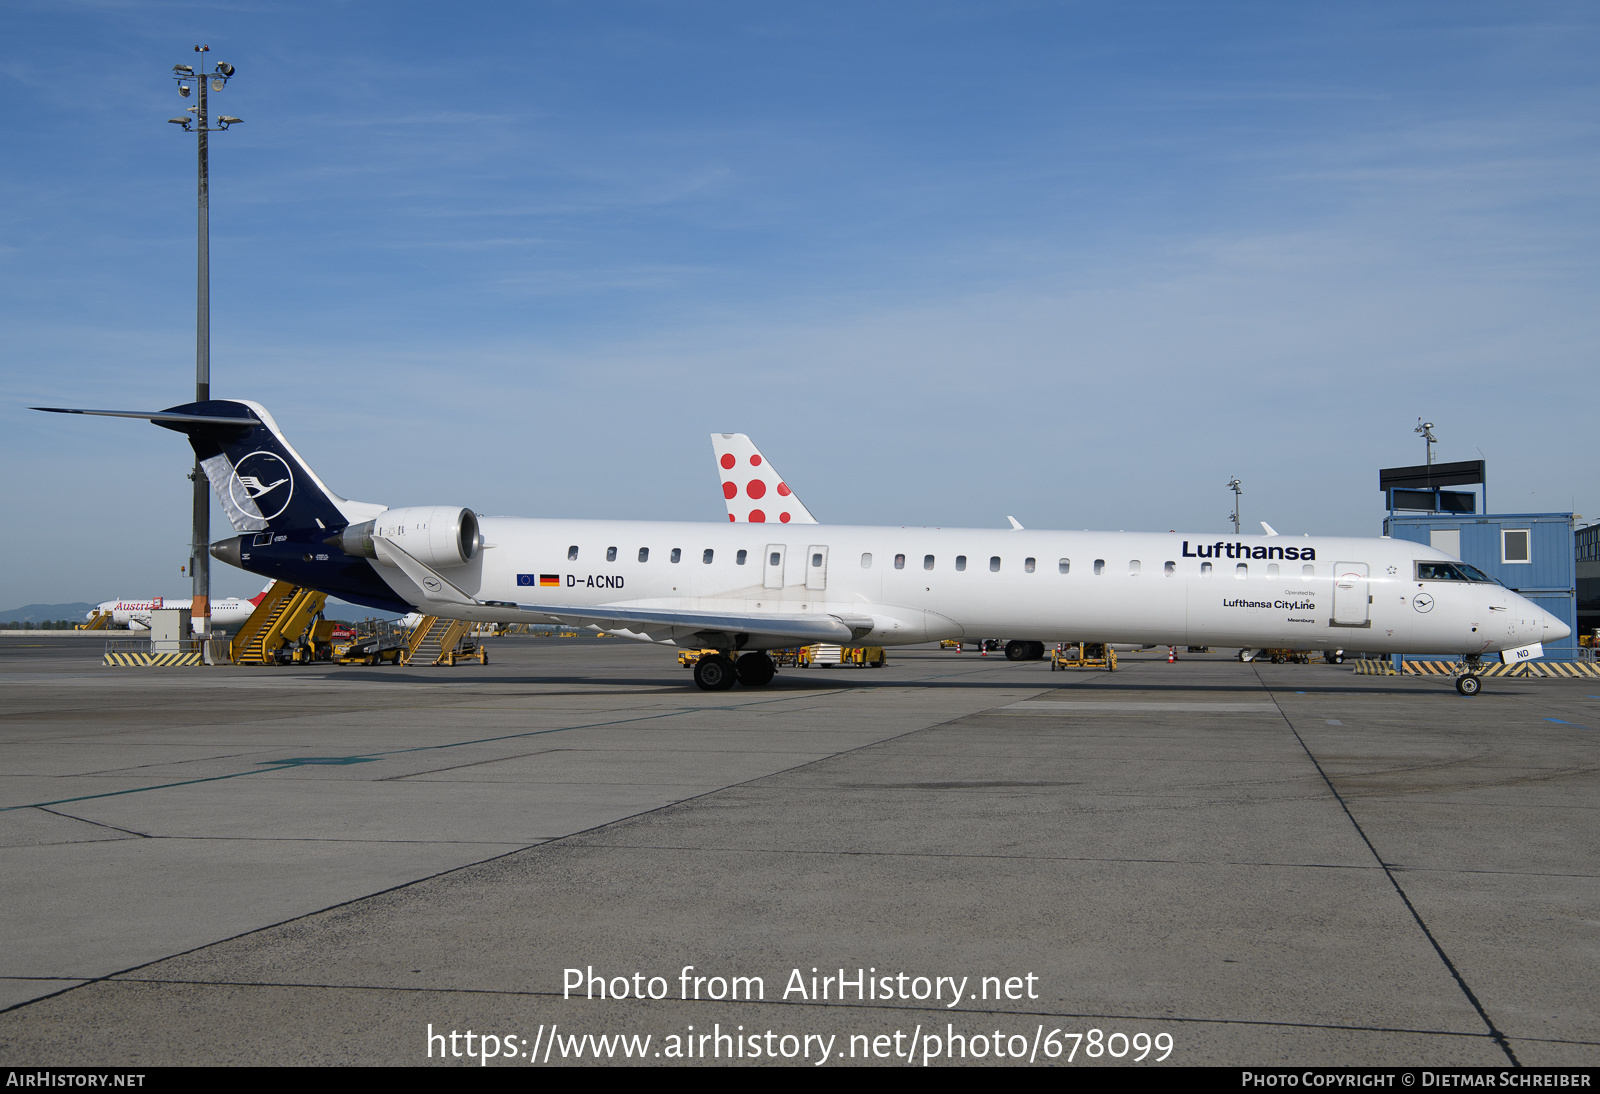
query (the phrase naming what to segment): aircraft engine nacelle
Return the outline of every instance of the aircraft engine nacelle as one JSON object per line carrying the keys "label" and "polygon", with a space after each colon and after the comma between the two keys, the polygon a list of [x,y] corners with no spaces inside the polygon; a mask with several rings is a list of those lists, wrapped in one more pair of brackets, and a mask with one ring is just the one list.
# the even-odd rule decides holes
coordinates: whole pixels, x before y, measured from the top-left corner
{"label": "aircraft engine nacelle", "polygon": [[346,555],[376,559],[378,555],[372,541],[376,534],[432,568],[449,568],[467,564],[478,555],[482,542],[477,516],[470,509],[446,506],[420,506],[386,510],[372,521],[346,527],[335,539]]}

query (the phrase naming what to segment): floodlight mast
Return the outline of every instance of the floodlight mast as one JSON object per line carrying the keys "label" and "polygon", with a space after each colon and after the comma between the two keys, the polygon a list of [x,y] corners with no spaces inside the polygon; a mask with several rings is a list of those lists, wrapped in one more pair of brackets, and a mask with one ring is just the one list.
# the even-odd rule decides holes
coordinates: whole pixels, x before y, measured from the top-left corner
{"label": "floodlight mast", "polygon": [[1413,429],[1415,433],[1422,435],[1425,441],[1427,453],[1426,465],[1431,468],[1433,462],[1432,449],[1437,440],[1431,432],[1435,424],[1431,422],[1424,422],[1419,416],[1417,428]]}
{"label": "floodlight mast", "polygon": [[[209,216],[208,133],[225,129],[240,119],[223,116],[215,129],[209,125],[208,88],[220,92],[234,73],[232,64],[217,64],[210,73],[205,70],[204,55],[209,52],[209,45],[195,45],[195,52],[202,55],[199,66],[175,65],[172,72],[181,96],[187,98],[191,92],[186,80],[199,83],[198,105],[186,109],[194,119],[173,118],[169,121],[181,125],[186,132],[198,132],[196,380],[196,402],[209,400]],[[193,597],[193,623],[196,634],[203,638],[209,635],[209,590],[210,494],[208,480],[198,459],[190,476],[193,482],[193,519],[189,565]]]}
{"label": "floodlight mast", "polygon": [[1234,509],[1229,518],[1233,522],[1236,535],[1240,534],[1241,530],[1242,488],[1242,482],[1236,477],[1231,477],[1226,486],[1236,494]]}

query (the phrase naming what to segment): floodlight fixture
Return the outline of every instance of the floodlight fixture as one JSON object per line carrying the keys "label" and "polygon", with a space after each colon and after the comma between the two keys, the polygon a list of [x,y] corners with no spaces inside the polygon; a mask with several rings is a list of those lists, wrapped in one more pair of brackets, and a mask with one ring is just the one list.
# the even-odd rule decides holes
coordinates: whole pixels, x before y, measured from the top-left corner
{"label": "floodlight fixture", "polygon": [[217,64],[215,70],[225,78],[230,77],[234,74],[235,70],[234,66],[226,62]]}
{"label": "floodlight fixture", "polygon": [[186,98],[190,96],[191,92],[191,88],[189,86],[180,84],[178,90],[181,96]]}
{"label": "floodlight fixture", "polygon": [[187,75],[192,75],[194,70],[192,66],[181,64],[173,65],[173,72],[178,74]]}
{"label": "floodlight fixture", "polygon": [[190,119],[183,117],[176,117],[168,119],[169,123],[182,125],[186,127],[190,124]]}

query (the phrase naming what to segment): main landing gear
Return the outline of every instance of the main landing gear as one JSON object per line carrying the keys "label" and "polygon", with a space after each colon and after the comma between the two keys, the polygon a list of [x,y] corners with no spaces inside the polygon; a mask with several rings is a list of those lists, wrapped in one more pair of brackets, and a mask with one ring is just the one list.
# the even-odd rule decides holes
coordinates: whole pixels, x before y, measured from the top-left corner
{"label": "main landing gear", "polygon": [[757,651],[743,654],[735,661],[727,655],[719,653],[702,657],[695,663],[693,672],[695,684],[703,690],[712,691],[728,690],[737,682],[746,686],[765,686],[776,676],[776,664],[766,653]]}
{"label": "main landing gear", "polygon": [[1017,640],[1012,640],[1007,642],[1004,650],[1006,658],[1011,661],[1040,660],[1045,657],[1045,645],[1041,642],[1036,642]]}

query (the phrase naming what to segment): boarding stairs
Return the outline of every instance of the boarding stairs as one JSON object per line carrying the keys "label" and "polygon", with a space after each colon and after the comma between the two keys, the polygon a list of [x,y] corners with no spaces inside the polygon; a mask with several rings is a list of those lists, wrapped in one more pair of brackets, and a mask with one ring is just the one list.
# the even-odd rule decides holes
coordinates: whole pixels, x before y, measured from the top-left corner
{"label": "boarding stairs", "polygon": [[475,659],[483,664],[487,664],[487,654],[484,645],[462,642],[473,630],[474,624],[467,621],[451,620],[436,616],[424,616],[414,628],[409,638],[404,663],[436,666],[457,664],[463,660]]}
{"label": "boarding stairs", "polygon": [[96,611],[86,623],[78,625],[76,629],[85,630],[102,630],[109,629],[113,613]]}
{"label": "boarding stairs", "polygon": [[235,664],[272,664],[277,662],[278,651],[285,646],[302,642],[323,610],[327,598],[326,594],[296,586],[288,582],[276,581],[266,593],[253,613],[232,639],[229,652]]}

